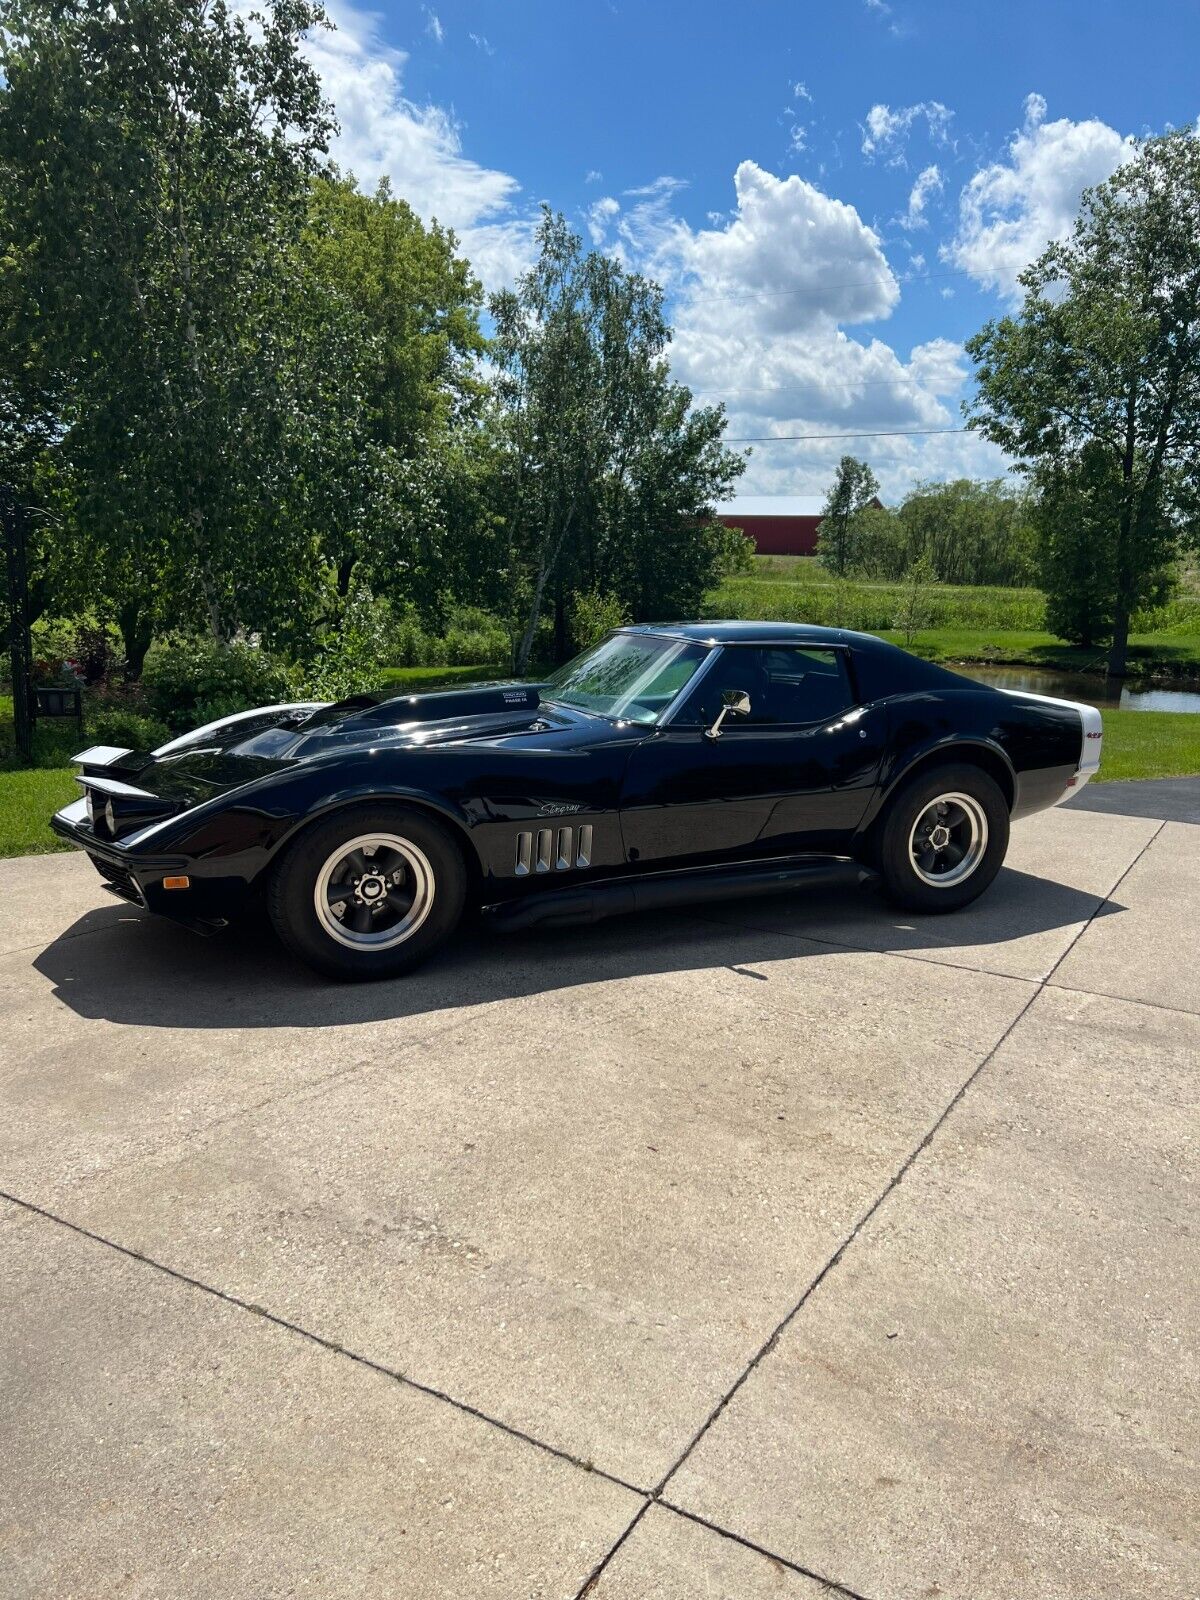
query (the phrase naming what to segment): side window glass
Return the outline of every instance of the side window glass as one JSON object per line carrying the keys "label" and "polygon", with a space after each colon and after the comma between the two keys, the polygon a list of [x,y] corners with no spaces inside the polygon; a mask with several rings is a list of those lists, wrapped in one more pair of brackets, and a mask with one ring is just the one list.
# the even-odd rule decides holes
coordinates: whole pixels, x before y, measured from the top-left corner
{"label": "side window glass", "polygon": [[728,725],[731,729],[757,726],[795,725],[832,720],[853,705],[843,651],[817,648],[784,646],[767,648],[729,647],[698,687],[692,699],[681,711],[679,721],[710,726],[720,711],[725,690],[740,690],[750,696],[751,715]]}
{"label": "side window glass", "polygon": [[833,719],[853,705],[844,658],[842,651],[790,647],[762,651],[766,680],[764,721],[775,723],[809,723]]}

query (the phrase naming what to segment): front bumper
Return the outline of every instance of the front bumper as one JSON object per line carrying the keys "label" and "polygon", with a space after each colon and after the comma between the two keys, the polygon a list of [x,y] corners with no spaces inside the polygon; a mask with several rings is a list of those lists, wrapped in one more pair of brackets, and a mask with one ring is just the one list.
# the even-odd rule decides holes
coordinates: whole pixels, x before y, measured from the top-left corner
{"label": "front bumper", "polygon": [[53,815],[50,825],[53,832],[85,852],[101,876],[105,888],[119,898],[159,914],[201,933],[213,933],[227,924],[228,916],[214,906],[207,880],[194,880],[194,888],[182,891],[165,891],[162,886],[164,877],[192,873],[193,865],[189,857],[178,855],[137,855],[121,846],[121,841],[98,838],[88,817],[86,801],[81,798]]}

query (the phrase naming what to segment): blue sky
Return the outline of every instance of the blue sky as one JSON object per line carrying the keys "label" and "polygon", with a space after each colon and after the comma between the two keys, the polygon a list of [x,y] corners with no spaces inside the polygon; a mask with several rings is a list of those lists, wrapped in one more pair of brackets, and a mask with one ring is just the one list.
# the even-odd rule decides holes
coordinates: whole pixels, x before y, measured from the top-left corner
{"label": "blue sky", "polygon": [[590,241],[664,282],[676,327],[672,366],[703,400],[725,400],[732,437],[890,430],[899,436],[756,445],[743,486],[747,492],[820,492],[844,449],[871,459],[892,498],[917,479],[1004,471],[1000,454],[972,436],[912,432],[954,427],[970,377],[961,342],[1010,303],[1016,272],[1071,221],[1082,186],[1103,179],[1130,156],[1131,139],[1194,121],[1200,109],[1200,5],[1187,0],[932,4],[932,0],[830,0],[823,6],[763,0],[740,4],[557,0],[451,0],[370,10],[335,0],[327,8],[338,29],[310,46],[343,126],[334,154],[368,186],[384,171],[421,214],[452,224],[489,288],[511,280],[530,256],[532,221],[541,200],[564,212]]}

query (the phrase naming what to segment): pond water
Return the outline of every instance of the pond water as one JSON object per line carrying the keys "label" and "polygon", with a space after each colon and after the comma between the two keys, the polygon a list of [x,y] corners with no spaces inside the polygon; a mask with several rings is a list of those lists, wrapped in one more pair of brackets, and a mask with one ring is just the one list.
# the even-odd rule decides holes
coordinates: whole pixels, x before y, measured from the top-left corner
{"label": "pond water", "polygon": [[1119,689],[1111,680],[1082,674],[1016,666],[964,665],[955,670],[977,681],[1006,689],[1016,689],[1084,702],[1100,708],[1191,713],[1200,713],[1200,685],[1172,688],[1127,686]]}

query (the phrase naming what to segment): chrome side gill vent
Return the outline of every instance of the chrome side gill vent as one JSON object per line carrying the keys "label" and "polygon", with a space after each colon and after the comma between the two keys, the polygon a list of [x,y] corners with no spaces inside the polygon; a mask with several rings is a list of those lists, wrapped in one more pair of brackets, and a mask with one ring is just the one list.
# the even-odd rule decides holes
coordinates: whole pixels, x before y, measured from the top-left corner
{"label": "chrome side gill vent", "polygon": [[527,831],[517,833],[516,843],[515,875],[519,877],[528,875],[531,869],[532,859],[532,833]]}
{"label": "chrome side gill vent", "polygon": [[540,873],[585,868],[591,864],[593,845],[593,825],[582,825],[577,832],[573,827],[545,828],[517,832],[515,842],[514,875],[518,877],[528,876],[532,872]]}
{"label": "chrome side gill vent", "polygon": [[544,828],[537,831],[537,843],[536,870],[539,873],[551,871],[553,830],[548,828]]}

